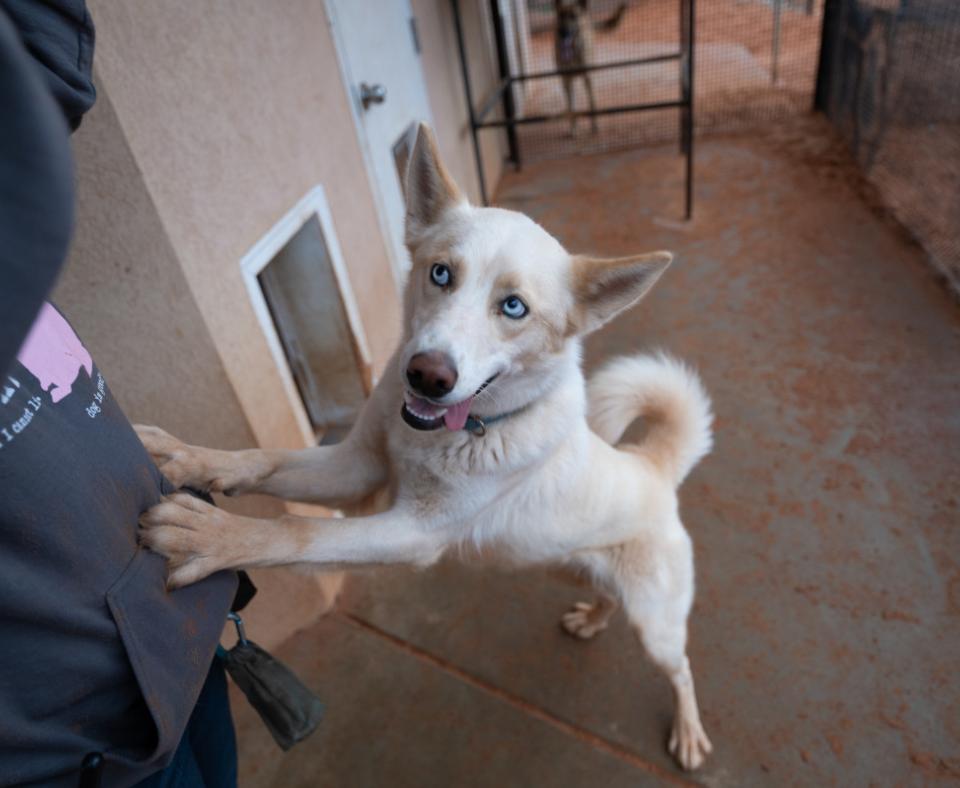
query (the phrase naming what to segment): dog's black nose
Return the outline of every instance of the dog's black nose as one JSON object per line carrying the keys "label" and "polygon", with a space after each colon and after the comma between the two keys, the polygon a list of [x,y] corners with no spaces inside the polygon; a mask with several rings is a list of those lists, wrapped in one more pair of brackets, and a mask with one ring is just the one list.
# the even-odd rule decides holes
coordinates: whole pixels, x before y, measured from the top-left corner
{"label": "dog's black nose", "polygon": [[454,387],[459,377],[454,363],[450,357],[443,353],[435,351],[415,354],[410,360],[406,372],[407,379],[412,389],[418,393],[431,398],[441,398],[450,392]]}

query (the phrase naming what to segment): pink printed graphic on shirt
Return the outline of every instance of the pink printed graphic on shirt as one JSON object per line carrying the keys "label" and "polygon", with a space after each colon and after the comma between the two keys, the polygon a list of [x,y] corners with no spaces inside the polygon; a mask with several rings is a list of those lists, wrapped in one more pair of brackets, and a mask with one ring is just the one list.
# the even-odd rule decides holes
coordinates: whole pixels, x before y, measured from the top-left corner
{"label": "pink printed graphic on shirt", "polygon": [[92,376],[93,365],[92,358],[64,318],[48,303],[44,303],[18,355],[18,359],[39,381],[42,389],[50,392],[53,403],[57,403],[69,395],[82,367]]}

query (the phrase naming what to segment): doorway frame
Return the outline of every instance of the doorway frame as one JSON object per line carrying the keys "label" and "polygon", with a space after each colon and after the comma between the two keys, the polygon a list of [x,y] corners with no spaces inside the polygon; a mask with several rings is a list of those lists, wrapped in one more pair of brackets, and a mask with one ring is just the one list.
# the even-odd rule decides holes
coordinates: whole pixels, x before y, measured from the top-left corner
{"label": "doorway frame", "polygon": [[376,383],[372,355],[349,278],[324,189],[321,184],[317,184],[260,239],[240,260],[241,272],[256,316],[265,337],[288,401],[306,445],[311,446],[318,445],[318,436],[311,423],[290,366],[258,277],[277,254],[300,230],[311,219],[316,217],[327,249],[331,266],[356,350],[362,365],[358,372],[368,393]]}
{"label": "doorway frame", "polygon": [[[364,123],[364,111],[358,89],[361,79],[352,73],[348,54],[334,0],[324,0],[324,6],[336,53],[341,78],[354,127],[356,138],[362,154],[366,176],[375,205],[377,225],[390,261],[397,295],[401,299],[409,267],[404,260],[398,259],[392,239],[393,235],[387,216],[387,209],[377,174]],[[418,119],[433,126],[432,108],[427,84],[423,79],[423,86],[427,101],[428,117]],[[416,19],[410,4],[411,22]]]}

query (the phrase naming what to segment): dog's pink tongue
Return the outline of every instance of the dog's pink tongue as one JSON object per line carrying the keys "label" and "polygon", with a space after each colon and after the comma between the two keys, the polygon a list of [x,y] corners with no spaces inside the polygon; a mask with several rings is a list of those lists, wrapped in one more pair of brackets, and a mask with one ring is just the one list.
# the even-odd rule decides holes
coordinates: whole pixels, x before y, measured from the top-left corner
{"label": "dog's pink tongue", "polygon": [[448,430],[456,431],[463,429],[469,416],[469,411],[472,404],[473,396],[464,401],[449,407],[444,415],[444,422]]}

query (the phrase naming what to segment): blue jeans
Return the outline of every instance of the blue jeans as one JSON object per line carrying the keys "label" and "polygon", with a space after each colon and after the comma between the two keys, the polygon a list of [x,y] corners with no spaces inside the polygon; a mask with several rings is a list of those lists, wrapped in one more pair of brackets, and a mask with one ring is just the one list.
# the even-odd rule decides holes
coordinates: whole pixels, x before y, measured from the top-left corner
{"label": "blue jeans", "polygon": [[225,671],[220,658],[214,658],[210,671],[173,759],[165,769],[137,784],[136,788],[236,788],[238,771],[236,739],[230,710]]}

